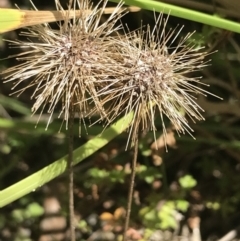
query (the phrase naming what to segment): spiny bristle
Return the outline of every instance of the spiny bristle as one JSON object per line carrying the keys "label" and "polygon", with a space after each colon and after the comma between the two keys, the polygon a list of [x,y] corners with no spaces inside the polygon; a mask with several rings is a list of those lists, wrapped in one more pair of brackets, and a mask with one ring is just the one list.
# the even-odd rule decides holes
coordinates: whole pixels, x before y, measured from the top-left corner
{"label": "spiny bristle", "polygon": [[156,115],[160,115],[164,136],[166,136],[166,130],[164,122],[164,115],[168,118],[176,129],[178,133],[188,133],[191,135],[192,130],[188,123],[188,117],[193,120],[203,120],[202,109],[196,102],[196,95],[208,93],[197,85],[200,84],[199,78],[188,77],[187,74],[197,71],[207,64],[202,60],[209,54],[200,50],[188,43],[191,33],[184,38],[174,47],[174,43],[182,28],[166,31],[166,21],[161,14],[156,20],[156,25],[152,32],[148,26],[146,33],[141,28],[139,31],[128,33],[125,38],[119,38],[116,47],[119,53],[118,60],[118,77],[114,79],[106,86],[101,89],[98,93],[106,107],[106,111],[110,124],[120,116],[126,116],[129,112],[134,111],[134,115],[129,130],[129,136],[127,145],[135,143],[137,136],[136,137],[137,130],[152,130],[156,141],[155,133],[156,129],[155,120]]}
{"label": "spiny bristle", "polygon": [[[72,5],[75,11],[82,10],[82,15],[71,20],[67,16],[64,21],[59,23],[59,30],[54,30],[47,24],[33,26],[28,28],[20,34],[31,40],[28,41],[10,41],[15,48],[20,48],[26,51],[14,56],[21,62],[20,64],[8,69],[3,73],[7,82],[15,81],[13,89],[17,89],[18,85],[25,84],[25,86],[14,92],[19,94],[31,87],[36,87],[31,97],[36,99],[32,109],[33,113],[42,108],[47,110],[51,117],[55,110],[58,103],[62,103],[62,108],[59,115],[68,123],[70,109],[73,104],[75,110],[79,115],[79,119],[84,118],[89,108],[89,103],[92,102],[100,115],[105,118],[107,116],[97,95],[97,89],[100,88],[104,81],[116,71],[111,57],[112,53],[109,49],[110,42],[107,38],[121,27],[115,23],[120,19],[124,11],[121,7],[122,3],[118,5],[113,13],[101,24],[100,21],[105,8],[107,1],[100,1],[96,7],[91,11],[88,0],[74,0]],[[62,10],[60,3],[56,1],[57,9]],[[93,85],[98,82],[97,86]],[[99,8],[102,3],[101,10]],[[69,11],[73,11],[70,7]]]}

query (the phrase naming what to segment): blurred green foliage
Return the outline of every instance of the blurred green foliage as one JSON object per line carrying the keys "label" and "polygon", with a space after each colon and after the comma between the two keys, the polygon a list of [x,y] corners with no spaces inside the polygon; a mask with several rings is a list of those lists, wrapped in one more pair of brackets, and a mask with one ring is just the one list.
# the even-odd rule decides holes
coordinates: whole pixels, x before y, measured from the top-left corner
{"label": "blurred green foliage", "polygon": [[[189,225],[190,218],[199,217],[201,221],[201,234],[203,239],[214,240],[213,234],[219,238],[230,230],[234,229],[236,224],[240,219],[239,211],[240,195],[240,151],[240,110],[239,106],[240,90],[240,70],[239,66],[240,58],[240,35],[174,17],[170,17],[169,26],[174,26],[178,23],[185,26],[179,39],[187,33],[196,30],[191,40],[200,46],[204,46],[212,52],[219,51],[211,55],[212,63],[201,73],[204,82],[211,85],[209,91],[224,98],[222,102],[212,97],[200,97],[199,103],[206,111],[206,121],[201,123],[191,123],[196,141],[187,135],[180,137],[174,135],[175,144],[170,145],[168,154],[163,147],[156,151],[152,146],[153,140],[152,133],[143,135],[139,144],[139,154],[131,223],[131,227],[141,233],[141,240],[150,240],[157,230],[169,230],[176,236],[181,235],[183,225]],[[104,230],[111,226],[110,231],[117,235],[122,229],[124,215],[119,210],[126,206],[132,155],[132,151],[124,151],[128,134],[124,133],[99,151],[75,167],[75,194],[76,212],[78,219],[76,231],[80,240],[85,240],[99,229]],[[56,119],[46,132],[45,128],[46,112],[41,121],[35,129],[36,118],[30,118],[31,102],[28,92],[24,93],[18,98],[14,96],[9,97],[11,86],[0,81],[0,186],[1,190],[30,175],[53,162],[67,153],[67,140],[64,128],[59,132],[61,121]],[[67,207],[67,175],[62,175],[39,189],[3,208],[0,214],[0,240],[22,241],[31,240],[39,240],[44,231],[40,224],[42,220],[48,216],[46,211],[50,204],[44,204],[49,197],[54,197],[60,202],[61,209],[50,215],[59,215],[65,218]],[[137,28],[142,19],[152,26],[154,19],[151,12],[141,11],[136,13],[131,13],[122,20],[129,24],[131,28]],[[78,123],[76,122],[74,144],[75,148],[83,144],[101,131],[101,123],[92,127],[79,138],[78,133]],[[9,33],[4,36],[0,36],[1,59],[14,53],[14,49],[9,49],[1,42],[3,37],[13,39],[18,37],[13,33]],[[36,1],[39,9],[46,8],[51,8],[50,3]],[[0,64],[0,69],[8,68],[12,63],[4,59]],[[156,121],[158,129],[157,138],[161,136],[161,120],[157,117]],[[25,6],[25,2],[20,0],[20,5]],[[58,231],[65,233],[65,229]],[[168,125],[170,131],[172,126]]]}

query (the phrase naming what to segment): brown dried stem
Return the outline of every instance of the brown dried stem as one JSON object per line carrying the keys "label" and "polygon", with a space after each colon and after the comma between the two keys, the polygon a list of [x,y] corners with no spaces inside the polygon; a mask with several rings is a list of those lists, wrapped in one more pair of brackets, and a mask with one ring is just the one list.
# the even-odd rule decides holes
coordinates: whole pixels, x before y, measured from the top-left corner
{"label": "brown dried stem", "polygon": [[[124,226],[123,241],[126,241],[127,239],[127,233],[129,226],[130,216],[131,214],[132,202],[134,190],[135,178],[137,165],[138,151],[138,146],[139,138],[136,138],[134,148],[134,153],[132,163],[130,180],[129,187],[128,199],[127,204],[126,214]],[[138,137],[138,131],[137,129],[136,134]]]}
{"label": "brown dried stem", "polygon": [[68,164],[69,180],[68,185],[69,185],[68,189],[69,195],[69,219],[70,233],[70,237],[71,241],[75,241],[76,240],[75,233],[75,221],[74,202],[74,180],[73,161],[73,152],[74,146],[73,148],[74,136],[74,117],[75,113],[74,110],[74,106],[71,106],[70,113],[69,125],[68,130]]}

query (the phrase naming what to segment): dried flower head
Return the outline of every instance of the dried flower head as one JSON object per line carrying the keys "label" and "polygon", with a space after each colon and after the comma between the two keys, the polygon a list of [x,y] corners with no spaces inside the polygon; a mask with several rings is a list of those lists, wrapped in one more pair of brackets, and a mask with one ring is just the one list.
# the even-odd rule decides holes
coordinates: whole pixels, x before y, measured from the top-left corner
{"label": "dried flower head", "polygon": [[[120,19],[123,12],[122,3],[118,5],[110,16],[102,23],[100,22],[106,6],[107,1],[100,1],[97,6],[92,9],[92,7],[87,0],[74,0],[71,7],[69,6],[69,14],[65,14],[70,17],[70,11],[75,11],[76,15],[72,20],[67,17],[63,22],[59,22],[59,30],[54,30],[47,24],[38,25],[27,28],[20,34],[28,39],[23,41],[18,40],[14,41],[8,41],[16,48],[21,48],[23,52],[14,57],[22,63],[8,69],[3,73],[7,82],[15,81],[14,85],[12,89],[22,85],[18,90],[14,92],[20,94],[27,89],[31,87],[36,87],[31,97],[36,99],[32,109],[34,113],[42,108],[41,114],[45,108],[50,114],[49,122],[58,103],[62,103],[62,107],[59,116],[63,116],[67,126],[71,107],[79,114],[79,118],[83,119],[89,107],[89,103],[93,103],[98,112],[102,116],[106,117],[105,112],[97,95],[98,88],[101,88],[101,83],[109,77],[115,70],[112,66],[111,52],[109,50],[110,41],[108,39],[112,33],[118,30],[119,26],[115,26],[116,22]],[[58,0],[56,2],[57,11],[64,11]],[[99,10],[100,3],[102,6]],[[97,87],[94,83],[98,83]]]}
{"label": "dried flower head", "polygon": [[103,102],[109,106],[107,111],[110,123],[116,118],[120,116],[124,116],[133,110],[134,114],[129,130],[128,146],[130,140],[133,145],[136,141],[138,130],[153,130],[155,140],[156,140],[155,131],[156,131],[155,116],[160,114],[163,130],[163,135],[166,136],[166,130],[164,122],[164,115],[169,119],[179,134],[187,132],[191,135],[192,130],[188,123],[188,117],[193,120],[205,120],[201,113],[203,110],[196,102],[196,95],[200,94],[202,95],[211,94],[198,86],[204,84],[200,82],[200,78],[190,77],[189,74],[202,68],[207,64],[203,60],[208,54],[195,46],[188,41],[192,35],[192,33],[187,34],[175,47],[174,44],[179,36],[182,29],[177,27],[168,31],[166,29],[167,20],[161,14],[156,20],[155,28],[151,32],[150,27],[144,32],[142,27],[139,31],[128,33],[126,38],[119,39],[116,48],[118,48],[118,63],[119,77],[113,80],[99,92],[99,96],[103,96]]}

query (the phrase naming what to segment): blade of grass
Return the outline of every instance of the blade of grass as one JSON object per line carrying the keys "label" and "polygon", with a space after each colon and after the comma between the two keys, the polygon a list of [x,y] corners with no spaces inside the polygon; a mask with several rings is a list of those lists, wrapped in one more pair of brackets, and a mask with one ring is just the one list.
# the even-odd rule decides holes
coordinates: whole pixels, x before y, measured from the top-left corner
{"label": "blade of grass", "polygon": [[[207,14],[177,6],[157,1],[149,0],[124,0],[125,4],[130,5],[136,6],[141,8],[149,10],[153,10],[157,12],[161,12],[172,15],[178,17],[198,22],[216,27],[235,32],[240,33],[240,24],[217,16]],[[115,2],[119,2],[119,0],[111,0],[109,1]]]}
{"label": "blade of grass", "polygon": [[[43,121],[39,122],[36,126],[36,121],[33,117],[31,120],[29,116],[29,119],[8,119],[0,118],[0,130],[2,130],[10,132],[14,132],[23,134],[38,135],[48,135],[56,133],[66,133],[66,131],[63,127],[60,131],[60,127],[62,122],[58,121],[54,121],[46,130],[46,122]],[[95,135],[96,135],[102,131],[102,127],[99,125],[95,125],[90,128],[90,133],[88,134]],[[79,127],[75,125],[74,130],[74,134],[75,132],[77,136],[79,132]],[[81,134],[82,137],[87,135],[87,133],[83,131]],[[47,115],[46,120],[48,120],[48,116]],[[34,132],[33,134],[33,130],[34,128]]]}
{"label": "blade of grass", "polygon": [[[12,131],[17,132],[28,134],[33,134],[33,130],[35,127],[34,134],[35,135],[49,135],[55,133],[66,133],[66,130],[64,129],[59,130],[60,124],[61,126],[61,121],[57,122],[53,121],[46,131],[46,122],[40,121],[37,126],[36,128],[36,124],[35,119],[29,118],[29,120],[27,119],[8,119],[0,118],[0,130],[2,130],[10,132]],[[204,129],[211,130],[211,132],[216,132],[216,133],[220,132],[222,133],[223,132],[223,128],[215,123],[209,124],[201,123],[203,124],[199,124],[199,127]],[[229,133],[240,134],[240,129],[236,127],[224,126],[224,133]],[[89,130],[90,131],[89,135],[96,135],[102,131],[102,127],[97,125],[93,125]],[[80,127],[76,126],[74,128],[74,132],[78,135],[79,128]],[[83,130],[82,135],[82,137],[88,135]],[[152,133],[149,133],[149,138],[151,138]],[[157,134],[161,135],[161,132],[157,133]],[[48,121],[48,116],[46,118]]]}
{"label": "blade of grass", "polygon": [[24,104],[17,100],[0,94],[0,105],[2,105],[6,108],[12,109],[13,110],[21,114],[25,115],[29,115],[31,113],[30,109],[25,106]]}
{"label": "blade of grass", "polygon": [[[67,160],[68,156],[65,156],[37,172],[1,191],[0,192],[0,208],[14,201],[35,190],[56,177],[62,174],[67,168]],[[132,119],[133,114],[129,112],[129,114],[118,121],[105,130],[102,134],[97,136],[89,141],[85,144],[78,148],[73,152],[73,165],[75,165],[91,155],[109,142],[123,131],[127,129]]]}

